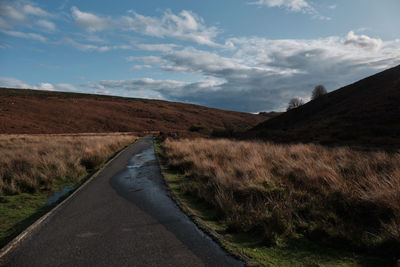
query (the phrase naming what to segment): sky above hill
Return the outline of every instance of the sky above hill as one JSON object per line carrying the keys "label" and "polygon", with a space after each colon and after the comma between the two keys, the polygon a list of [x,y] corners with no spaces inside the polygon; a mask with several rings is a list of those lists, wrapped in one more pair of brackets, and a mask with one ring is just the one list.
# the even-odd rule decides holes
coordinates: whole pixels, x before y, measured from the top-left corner
{"label": "sky above hill", "polygon": [[134,1],[79,1],[75,0],[51,1],[0,0],[0,86],[5,87],[92,93],[159,99],[193,103],[224,109],[251,112],[284,110],[290,98],[299,97],[309,100],[312,89],[321,83],[330,91],[390,67],[400,64],[400,1],[396,0],[239,0],[166,1],[158,0]]}

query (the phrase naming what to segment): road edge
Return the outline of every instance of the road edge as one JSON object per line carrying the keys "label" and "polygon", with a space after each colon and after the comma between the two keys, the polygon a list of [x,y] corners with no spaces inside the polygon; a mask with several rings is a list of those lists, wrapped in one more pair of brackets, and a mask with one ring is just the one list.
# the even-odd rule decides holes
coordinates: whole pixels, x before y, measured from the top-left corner
{"label": "road edge", "polygon": [[118,152],[111,158],[98,170],[88,178],[85,182],[80,185],[70,194],[62,201],[53,207],[52,209],[42,216],[27,228],[14,238],[0,250],[0,263],[2,262],[6,255],[14,249],[31,233],[37,228],[47,219],[51,217],[63,206],[73,197],[86,186],[103,171],[106,167],[126,150],[142,138],[140,137],[129,145],[125,147]]}
{"label": "road edge", "polygon": [[153,147],[160,170],[160,173],[163,179],[163,181],[168,191],[168,196],[172,199],[182,212],[188,216],[196,225],[199,229],[212,238],[225,252],[234,257],[244,262],[245,266],[255,266],[256,262],[249,257],[238,249],[229,244],[227,240],[220,234],[218,233],[202,219],[193,213],[190,209],[171,189],[164,175],[162,161],[159,154],[155,149],[155,142],[159,142],[153,137]]}

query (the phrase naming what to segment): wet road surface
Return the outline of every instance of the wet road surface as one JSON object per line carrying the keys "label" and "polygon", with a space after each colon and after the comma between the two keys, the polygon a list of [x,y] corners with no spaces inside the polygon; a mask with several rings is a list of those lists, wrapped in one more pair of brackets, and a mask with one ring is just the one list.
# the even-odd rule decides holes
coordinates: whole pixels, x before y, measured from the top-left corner
{"label": "wet road surface", "polygon": [[148,136],[141,139],[126,150],[114,160],[94,179],[75,195],[35,230],[17,247],[7,255],[2,265],[9,266],[243,266],[243,263],[226,254],[220,247],[194,225],[179,209],[166,193],[154,153],[152,136]]}

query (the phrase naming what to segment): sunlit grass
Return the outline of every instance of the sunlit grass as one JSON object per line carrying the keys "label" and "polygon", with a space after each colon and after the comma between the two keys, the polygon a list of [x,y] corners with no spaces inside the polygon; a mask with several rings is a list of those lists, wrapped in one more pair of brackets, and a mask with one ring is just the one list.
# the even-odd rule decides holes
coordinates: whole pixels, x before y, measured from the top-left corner
{"label": "sunlit grass", "polygon": [[23,230],[52,207],[45,204],[53,193],[66,187],[76,185],[100,168],[104,162],[117,152],[137,139],[135,135],[114,133],[116,134],[82,134],[60,135],[0,135],[0,247],[4,245],[13,237]]}
{"label": "sunlit grass", "polygon": [[63,180],[69,180],[76,181],[76,179],[97,166],[123,147],[132,142],[136,137],[130,135],[120,134],[103,134],[99,135],[87,134],[78,135],[0,135],[0,195],[11,195],[21,193],[33,193],[42,190],[50,190],[56,181]]}
{"label": "sunlit grass", "polygon": [[[226,226],[224,232],[232,237],[257,235],[259,243],[265,253],[281,255],[281,249],[292,254],[300,249],[295,244],[301,242],[311,248],[306,254],[313,250],[313,243],[318,244],[322,247],[338,247],[343,251],[360,251],[376,253],[390,261],[397,257],[399,252],[400,193],[400,155],[381,152],[358,152],[345,147],[339,148],[330,148],[314,145],[278,145],[259,142],[241,142],[237,141],[196,139],[197,140],[166,140],[163,145],[169,168],[178,172],[183,178],[177,181],[170,179],[170,183],[181,196],[191,195],[213,207],[216,212],[216,221]],[[358,264],[363,260],[351,255],[344,255],[346,265]],[[326,261],[313,257],[310,262],[324,262],[329,266],[330,256]],[[243,248],[248,254],[257,253],[257,249],[249,251],[245,244]],[[240,248],[242,243],[238,238],[237,244]],[[330,251],[321,254],[336,254]]]}

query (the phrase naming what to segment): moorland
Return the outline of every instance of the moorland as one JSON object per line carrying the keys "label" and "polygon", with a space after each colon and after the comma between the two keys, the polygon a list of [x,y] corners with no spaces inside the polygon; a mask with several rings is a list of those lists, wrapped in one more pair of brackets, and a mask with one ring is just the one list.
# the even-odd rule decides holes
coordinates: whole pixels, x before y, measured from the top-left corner
{"label": "moorland", "polygon": [[76,184],[102,166],[107,159],[140,136],[151,133],[158,139],[156,148],[167,184],[174,195],[212,230],[223,237],[222,245],[226,244],[250,258],[255,265],[290,266],[392,266],[400,256],[400,105],[400,65],[321,96],[301,106],[282,113],[264,113],[259,115],[214,109],[188,104],[154,100],[18,89],[0,89],[0,123],[2,159],[0,189],[3,213],[11,217],[30,207],[30,215],[5,227],[8,239],[23,228],[30,216],[45,206],[46,199],[56,190],[72,184]]}

